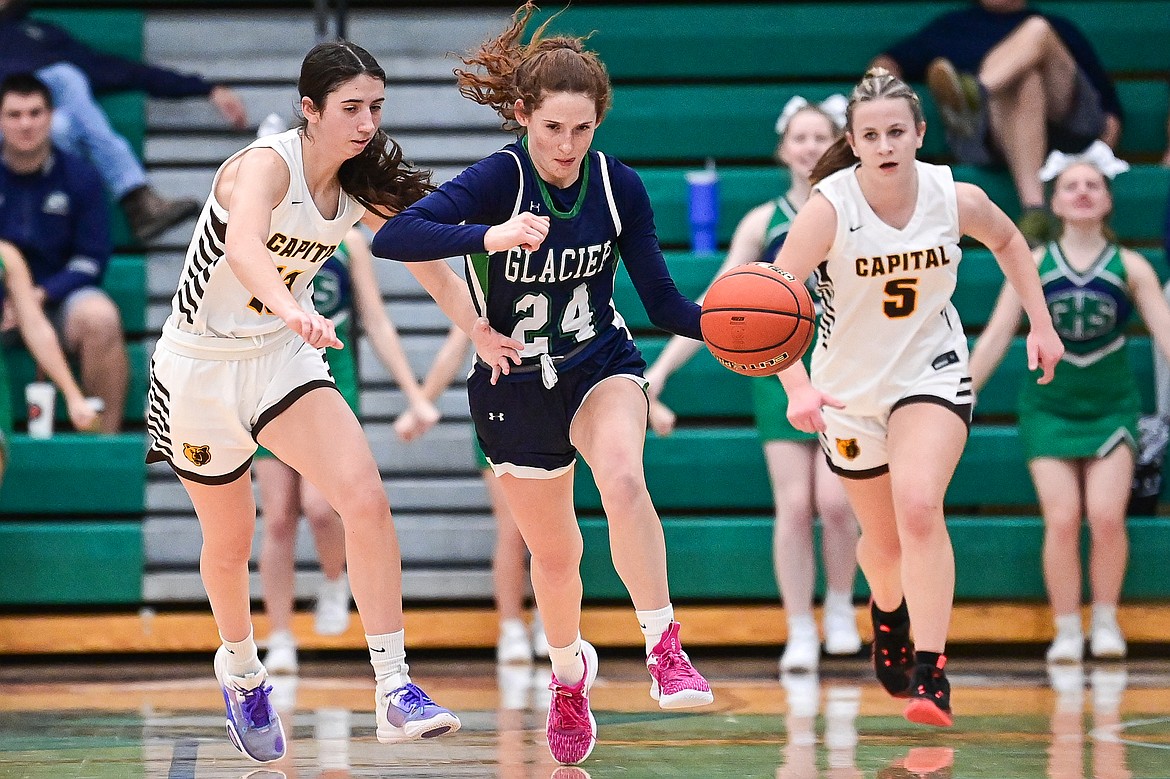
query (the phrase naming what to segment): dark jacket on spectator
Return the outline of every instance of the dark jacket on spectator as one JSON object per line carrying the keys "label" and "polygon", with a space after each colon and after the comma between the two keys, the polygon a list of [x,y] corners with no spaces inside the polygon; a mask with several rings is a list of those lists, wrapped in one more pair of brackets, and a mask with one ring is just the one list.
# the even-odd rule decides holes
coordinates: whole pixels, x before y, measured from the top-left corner
{"label": "dark jacket on spectator", "polygon": [[71,292],[81,287],[99,285],[111,255],[107,202],[97,170],[85,159],[54,148],[43,168],[34,174],[16,175],[0,161],[0,238],[13,244],[23,253],[36,284],[45,290],[47,306],[59,303]]}
{"label": "dark jacket on spectator", "polygon": [[0,13],[0,79],[17,72],[34,73],[44,67],[63,62],[72,63],[86,74],[95,93],[141,90],[155,97],[174,98],[208,95],[214,85],[199,76],[185,74],[118,56],[99,52],[78,41],[60,27],[28,18],[28,10],[24,2],[16,2]]}

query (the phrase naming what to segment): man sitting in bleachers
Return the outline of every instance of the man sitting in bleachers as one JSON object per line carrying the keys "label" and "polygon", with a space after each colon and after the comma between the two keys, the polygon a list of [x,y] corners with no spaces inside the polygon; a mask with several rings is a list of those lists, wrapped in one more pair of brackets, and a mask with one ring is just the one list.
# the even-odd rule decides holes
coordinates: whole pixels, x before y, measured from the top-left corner
{"label": "man sitting in bleachers", "polygon": [[1087,37],[1069,20],[1032,9],[1026,0],[979,0],[967,8],[945,13],[890,47],[872,62],[908,80],[926,80],[943,116],[949,145],[960,163],[971,165],[1006,165],[1015,184],[1023,212],[1018,224],[1032,247],[1048,240],[1054,224],[1045,207],[1044,189],[1037,175],[1050,149],[1077,154],[1098,138],[1114,148],[1121,136],[1122,110],[1114,85]]}
{"label": "man sitting in bleachers", "polygon": [[[107,212],[97,171],[85,160],[55,147],[51,142],[52,100],[46,84],[30,74],[14,74],[0,82],[0,131],[4,135],[0,150],[0,238],[12,244],[23,256],[35,283],[34,291],[61,336],[67,351],[78,355],[83,386],[88,394],[103,399],[102,432],[120,431],[128,381],[128,364],[119,309],[99,285],[111,253]],[[8,329],[16,322],[6,321]]]}
{"label": "man sitting in bleachers", "polygon": [[153,96],[170,98],[206,96],[232,126],[241,130],[247,122],[243,101],[227,86],[213,84],[199,76],[183,73],[92,50],[58,27],[30,19],[24,0],[0,0],[0,78],[15,72],[33,73],[47,84],[59,109],[54,128],[54,142],[67,150],[87,155],[96,166],[112,196],[119,202],[138,241],[145,242],[200,211],[200,202],[190,199],[169,199],[160,195],[148,182],[145,170],[128,143],[111,125],[92,93],[132,90],[142,90]]}

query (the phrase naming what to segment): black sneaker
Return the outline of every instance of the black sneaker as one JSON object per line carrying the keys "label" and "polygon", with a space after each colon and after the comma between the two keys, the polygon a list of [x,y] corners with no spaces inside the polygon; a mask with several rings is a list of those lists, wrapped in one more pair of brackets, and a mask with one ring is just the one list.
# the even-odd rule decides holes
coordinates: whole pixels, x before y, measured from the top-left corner
{"label": "black sneaker", "polygon": [[945,673],[946,657],[940,655],[936,665],[920,663],[915,665],[909,692],[910,699],[903,714],[910,722],[941,727],[950,727],[953,723],[950,701],[950,686]]}
{"label": "black sneaker", "polygon": [[[872,654],[876,677],[889,694],[895,697],[908,697],[915,654],[914,646],[910,636],[910,625],[908,615],[898,624],[890,624],[882,621],[880,616],[882,613],[871,600],[870,609],[874,632],[874,637]],[[898,611],[904,612],[905,608],[904,600]]]}

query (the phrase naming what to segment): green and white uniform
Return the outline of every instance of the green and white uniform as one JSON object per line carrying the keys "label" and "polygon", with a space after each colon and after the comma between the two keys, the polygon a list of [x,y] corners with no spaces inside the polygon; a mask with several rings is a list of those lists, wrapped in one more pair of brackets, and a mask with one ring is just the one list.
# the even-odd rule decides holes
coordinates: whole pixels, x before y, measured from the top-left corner
{"label": "green and white uniform", "polygon": [[[752,378],[752,397],[757,430],[760,438],[764,442],[780,440],[793,441],[810,441],[816,439],[816,433],[806,433],[793,427],[787,419],[787,396],[777,376]],[[773,211],[765,233],[759,262],[774,262],[796,216],[796,209],[783,195],[773,201]],[[813,349],[809,349],[803,359],[807,371]]]}
{"label": "green and white uniform", "polygon": [[1103,457],[1121,443],[1136,449],[1141,398],[1127,357],[1125,329],[1133,308],[1119,247],[1110,243],[1088,270],[1081,274],[1070,267],[1056,242],[1051,242],[1038,268],[1047,304],[1066,351],[1049,385],[1037,385],[1033,379],[1023,382],[1019,398],[1019,430],[1027,460],[1043,457],[1066,459]]}

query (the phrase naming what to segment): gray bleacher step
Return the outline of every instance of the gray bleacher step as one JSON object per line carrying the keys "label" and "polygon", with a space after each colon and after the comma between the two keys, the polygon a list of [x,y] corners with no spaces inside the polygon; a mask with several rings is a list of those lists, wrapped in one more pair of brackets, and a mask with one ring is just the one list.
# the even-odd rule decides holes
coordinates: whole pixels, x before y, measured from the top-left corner
{"label": "gray bleacher step", "polygon": [[[429,567],[404,570],[402,578],[403,599],[409,601],[468,600],[491,599],[493,590],[491,570],[484,568],[479,569]],[[145,572],[142,583],[144,603],[206,603],[206,595],[198,571]],[[313,599],[319,589],[323,576],[319,571],[297,572],[295,580],[295,598],[303,600]],[[262,589],[258,571],[250,574],[250,592],[253,600],[261,598]]]}
{"label": "gray bleacher step", "polygon": [[[397,477],[383,477],[383,483],[390,500],[392,511],[398,512],[419,511],[452,511],[483,510],[488,504],[487,494],[480,475],[471,467],[466,474],[445,476],[441,478]],[[156,464],[148,467],[149,478],[146,488],[146,511],[149,517],[157,517],[165,514],[194,516],[190,500],[174,473],[164,464]]]}
{"label": "gray bleacher step", "polygon": [[[393,84],[388,87],[382,113],[383,124],[394,130],[481,129],[488,131],[500,128],[500,118],[490,107],[480,105],[460,95],[453,78],[450,83],[418,84]],[[206,98],[185,98],[181,99],[150,99],[147,108],[147,125],[151,133],[170,131],[190,132],[231,130],[227,121]],[[255,126],[271,112],[291,119],[300,100],[295,84],[295,74],[290,74],[289,83],[280,85],[241,85],[235,88],[246,108],[250,126]]]}
{"label": "gray bleacher step", "polygon": [[[228,68],[237,64],[240,75],[264,73],[275,62],[285,69],[290,61],[294,79],[305,53],[316,43],[314,17],[308,9],[281,9],[278,14],[266,11],[235,11],[227,18],[222,12],[176,11],[152,11],[147,15],[144,34],[144,51],[146,60],[175,62],[177,66],[206,73],[209,78],[231,78]],[[409,74],[413,62],[447,60],[447,72],[459,62],[446,53],[467,51],[506,26],[510,15],[508,9],[363,9],[351,9],[347,21],[347,37],[370,51],[391,78]],[[249,58],[241,58],[241,52],[249,52]],[[213,74],[206,68],[221,68]]]}
{"label": "gray bleacher step", "polygon": [[[495,536],[494,521],[490,514],[416,514],[395,512],[394,520],[403,560],[408,565],[438,564],[490,564]],[[202,534],[197,519],[193,516],[147,518],[143,524],[143,549],[146,568],[198,567]],[[312,534],[307,522],[301,522],[298,527],[294,559],[301,564],[316,564],[318,557]],[[264,525],[262,520],[257,524],[253,542],[252,563],[258,561],[264,534]]]}
{"label": "gray bleacher step", "polygon": [[[477,159],[490,155],[511,141],[513,136],[507,133],[488,131],[448,133],[430,133],[422,131],[399,131],[388,124],[385,129],[402,148],[406,159],[417,167],[431,168],[435,161],[447,163]],[[144,155],[148,164],[201,164],[216,167],[253,140],[253,133],[213,134],[168,134],[162,131],[153,133],[146,141]],[[264,116],[253,116],[252,121],[262,120]],[[292,122],[292,114],[288,113],[288,120]]]}
{"label": "gray bleacher step", "polygon": [[[403,393],[395,387],[388,385],[374,385],[366,384],[363,388],[361,399],[362,415],[367,418],[394,419],[405,410],[407,404]],[[441,396],[437,405],[443,421],[450,422],[456,421],[470,423],[469,407],[465,388],[460,385],[448,390]]]}

